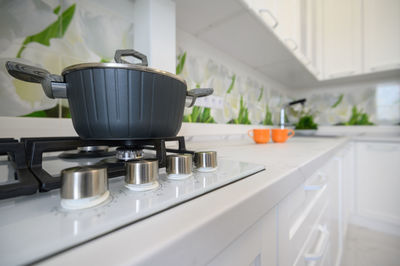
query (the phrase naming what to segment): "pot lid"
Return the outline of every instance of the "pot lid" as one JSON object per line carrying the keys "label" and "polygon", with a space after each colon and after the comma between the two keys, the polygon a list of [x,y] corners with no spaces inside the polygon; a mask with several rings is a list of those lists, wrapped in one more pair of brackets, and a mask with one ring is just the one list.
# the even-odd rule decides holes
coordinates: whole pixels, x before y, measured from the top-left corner
{"label": "pot lid", "polygon": [[[62,74],[63,75],[70,73],[74,71],[86,69],[91,68],[114,68],[129,69],[147,72],[163,75],[170,77],[182,82],[186,85],[186,81],[181,77],[166,71],[148,67],[147,59],[146,55],[144,55],[132,49],[127,49],[125,50],[117,50],[114,57],[116,63],[84,63],[72,65],[67,67],[63,69]],[[135,64],[130,63],[126,61],[121,58],[123,56],[131,56],[141,60],[141,63]]]}

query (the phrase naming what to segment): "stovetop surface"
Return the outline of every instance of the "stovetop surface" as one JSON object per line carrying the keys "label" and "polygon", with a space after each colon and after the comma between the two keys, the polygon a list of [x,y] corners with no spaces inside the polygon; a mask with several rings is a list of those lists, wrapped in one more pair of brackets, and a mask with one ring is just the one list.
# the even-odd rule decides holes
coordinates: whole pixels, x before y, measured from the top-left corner
{"label": "stovetop surface", "polygon": [[[2,244],[0,250],[1,262],[7,265],[31,263],[110,232],[121,227],[128,225],[197,197],[221,187],[263,170],[265,166],[241,162],[225,160],[218,157],[218,171],[207,173],[195,172],[193,176],[187,179],[174,181],[167,179],[164,167],[160,169],[159,188],[151,191],[141,192],[132,191],[124,187],[124,176],[109,179],[109,190],[111,195],[107,201],[96,207],[80,210],[65,210],[60,205],[60,193],[58,189],[43,193],[37,193],[32,195],[0,200],[0,233]],[[59,152],[46,153],[43,159],[43,168],[51,174],[59,174],[60,170],[70,166],[75,166],[81,164],[87,164],[88,158],[83,161],[74,159],[62,160],[58,158]],[[10,171],[9,167],[0,164],[0,171]],[[92,162],[97,162],[103,158],[94,158]]]}

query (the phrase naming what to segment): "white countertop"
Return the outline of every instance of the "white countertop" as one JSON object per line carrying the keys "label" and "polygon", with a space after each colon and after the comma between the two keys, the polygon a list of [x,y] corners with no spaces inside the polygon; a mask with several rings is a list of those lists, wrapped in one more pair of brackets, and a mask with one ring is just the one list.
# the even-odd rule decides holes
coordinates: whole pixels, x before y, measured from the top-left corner
{"label": "white countertop", "polygon": [[[206,264],[206,259],[215,256],[219,247],[228,245],[231,241],[270,210],[289,193],[299,185],[326,161],[337,151],[347,143],[348,138],[323,138],[295,137],[283,144],[270,143],[266,144],[254,144],[250,139],[243,139],[231,140],[221,137],[220,140],[208,141],[187,141],[187,148],[193,150],[216,150],[221,158],[251,162],[265,165],[266,170],[163,212],[72,249],[47,260],[42,264],[61,264],[65,265],[75,263],[104,265],[117,264],[126,264],[169,265],[173,262],[180,261],[182,265],[193,264],[194,260],[199,265]],[[185,256],[185,254],[195,254],[199,254],[196,258]],[[113,252],[101,252],[106,250]]]}

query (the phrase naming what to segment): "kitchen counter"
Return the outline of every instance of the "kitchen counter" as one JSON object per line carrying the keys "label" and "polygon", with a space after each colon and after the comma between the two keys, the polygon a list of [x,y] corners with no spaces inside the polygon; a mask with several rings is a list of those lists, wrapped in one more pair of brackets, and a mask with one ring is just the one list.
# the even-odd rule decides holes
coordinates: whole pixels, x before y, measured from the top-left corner
{"label": "kitchen counter", "polygon": [[[187,142],[187,148],[193,150],[216,150],[220,158],[256,163],[265,165],[265,171],[253,175],[153,216],[72,249],[42,262],[44,265],[65,264],[71,264],[77,261],[81,264],[95,263],[99,265],[122,264],[171,265],[178,261],[183,265],[203,265],[211,258],[217,255],[221,247],[226,246],[230,243],[249,227],[269,211],[289,193],[298,186],[320,166],[332,156],[350,140],[346,137],[334,138],[322,138],[300,137],[290,139],[287,143],[281,144],[272,143],[257,145],[247,138],[241,137],[231,139],[221,136],[213,139],[209,137],[193,138]],[[106,250],[112,250],[112,252],[101,252]],[[195,258],[192,254],[198,254]]]}

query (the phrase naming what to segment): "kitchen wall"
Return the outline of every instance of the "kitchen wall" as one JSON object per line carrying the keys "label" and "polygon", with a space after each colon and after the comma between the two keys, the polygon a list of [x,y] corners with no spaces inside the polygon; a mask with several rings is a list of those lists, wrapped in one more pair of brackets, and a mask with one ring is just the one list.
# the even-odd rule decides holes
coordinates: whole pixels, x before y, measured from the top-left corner
{"label": "kitchen wall", "polygon": [[328,86],[296,91],[291,96],[298,98],[303,97],[307,99],[306,109],[315,116],[315,121],[321,125],[366,125],[370,124],[381,125],[395,125],[400,123],[400,79],[386,79],[368,82],[351,84],[336,86]]}
{"label": "kitchen wall", "polygon": [[61,0],[1,0],[0,19],[0,116],[20,116],[69,117],[68,105],[66,101],[50,99],[45,96],[39,84],[27,83],[13,79],[6,71],[4,65],[7,60],[18,58],[17,60],[24,63],[31,64],[44,68],[55,74],[60,74],[63,68],[70,65],[85,62],[107,62],[113,60],[115,49],[133,47],[134,24],[133,19],[124,14],[123,10],[129,11],[133,9],[133,1],[117,1],[117,5],[111,9],[106,6],[107,1]]}
{"label": "kitchen wall", "polygon": [[[294,107],[289,113],[289,120],[294,123],[303,115],[309,114],[313,116],[316,123],[323,126],[332,125],[394,125],[400,123],[400,79],[375,80],[361,83],[350,83],[338,86],[323,86],[311,89],[295,90],[285,87],[230,57],[221,51],[214,48],[182,30],[177,29],[177,73],[187,80],[190,88],[199,87],[213,87],[215,91],[214,95],[219,97],[210,100],[206,103],[200,102],[200,107],[185,110],[185,122],[248,123],[257,124],[264,123],[278,125],[279,111],[281,106],[292,99],[307,98],[304,108],[300,105]],[[238,119],[239,115],[248,112],[249,119]]]}
{"label": "kitchen wall", "polygon": [[[73,64],[85,62],[112,62],[115,49],[136,47],[140,44],[139,23],[131,11],[135,10],[135,1],[119,0],[113,4],[106,0],[96,1],[74,0],[7,0],[1,2],[0,17],[0,102],[0,116],[22,116],[69,117],[67,100],[48,99],[44,94],[40,85],[14,80],[5,70],[4,63],[11,59],[45,68],[52,73],[60,74],[63,68]],[[215,91],[214,96],[200,100],[197,107],[185,109],[185,122],[252,124],[278,124],[280,106],[292,99],[307,97],[307,103],[304,112],[314,115],[316,122],[321,125],[350,124],[398,124],[400,120],[400,79],[378,81],[300,90],[291,90],[217,49],[178,28],[176,34],[177,73],[187,80],[189,88],[202,87],[212,87]],[[297,121],[298,116],[290,118],[292,122]]]}
{"label": "kitchen wall", "polygon": [[188,83],[188,88],[203,87],[209,87],[214,88],[214,95],[206,101],[199,101],[200,106],[185,110],[185,122],[251,124],[264,124],[269,125],[278,123],[280,106],[289,101],[289,91],[282,85],[272,80],[253,69],[205,43],[194,36],[177,28],[177,71]]}

